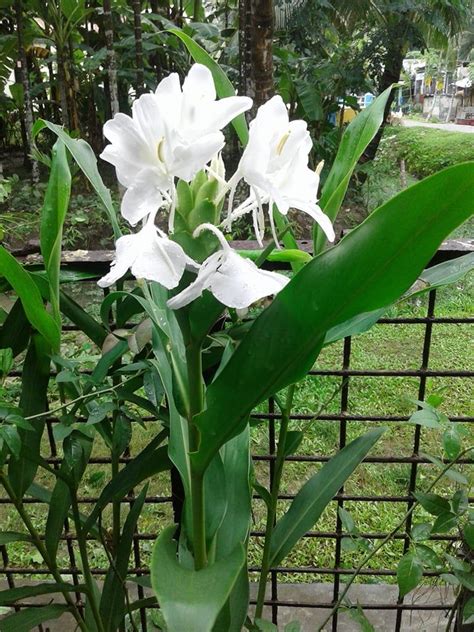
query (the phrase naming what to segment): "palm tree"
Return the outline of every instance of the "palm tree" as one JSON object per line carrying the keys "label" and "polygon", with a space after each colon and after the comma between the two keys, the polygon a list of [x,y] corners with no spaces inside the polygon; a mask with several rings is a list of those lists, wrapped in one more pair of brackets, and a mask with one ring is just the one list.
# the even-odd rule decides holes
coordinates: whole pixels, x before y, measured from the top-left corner
{"label": "palm tree", "polygon": [[272,96],[274,91],[273,72],[273,0],[252,0],[252,62],[253,76],[255,87],[255,105],[258,106],[265,102]]}
{"label": "palm tree", "polygon": [[141,0],[132,0],[132,4],[134,23],[135,52],[136,74],[135,85],[136,97],[140,96],[144,90],[144,69],[143,50],[142,35],[141,12]]}
{"label": "palm tree", "polygon": [[110,96],[110,108],[112,117],[119,112],[118,85],[117,80],[116,58],[113,43],[114,39],[113,30],[113,21],[111,7],[111,0],[103,0],[103,10],[104,32],[107,54],[107,66],[108,84]]}

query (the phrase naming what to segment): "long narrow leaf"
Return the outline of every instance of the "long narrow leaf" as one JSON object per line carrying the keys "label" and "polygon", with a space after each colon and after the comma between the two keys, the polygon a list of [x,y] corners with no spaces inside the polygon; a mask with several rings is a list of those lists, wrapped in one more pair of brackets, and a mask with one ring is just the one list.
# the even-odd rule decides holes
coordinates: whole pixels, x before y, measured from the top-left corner
{"label": "long narrow leaf", "polygon": [[53,146],[52,155],[51,170],[43,206],[41,211],[40,242],[41,250],[50,288],[50,298],[53,314],[60,328],[61,323],[59,305],[60,272],[63,226],[69,202],[71,187],[71,176],[67,159],[65,146],[59,138]]}
{"label": "long narrow leaf", "polygon": [[[386,103],[390,95],[392,88],[386,90],[368,107],[357,115],[348,126],[343,135],[336,157],[329,174],[324,184],[319,204],[328,217],[334,222],[342,204],[351,176],[358,161],[364,151],[376,134],[383,120]],[[316,223],[313,230],[314,254],[320,254],[327,240],[324,233]]]}
{"label": "long narrow leaf", "polygon": [[58,324],[51,315],[47,312],[42,300],[41,295],[34,281],[30,275],[16,259],[2,246],[0,246],[0,274],[4,276],[17,294],[21,301],[26,315],[31,324],[49,343],[53,349],[59,348],[60,338],[60,332]]}
{"label": "long narrow leaf", "polygon": [[65,145],[78,165],[85,175],[91,184],[101,200],[106,210],[112,225],[114,235],[116,239],[121,236],[121,231],[118,224],[116,211],[112,201],[110,191],[104,184],[97,168],[97,160],[92,149],[88,143],[81,139],[76,140],[70,137],[63,128],[53,123],[42,119],[38,119],[35,124],[33,130],[33,136],[36,136],[42,129],[47,128],[56,134],[56,135]]}
{"label": "long narrow leaf", "polygon": [[272,394],[303,377],[313,364],[322,346],[327,331],[357,315],[379,309],[393,302],[409,288],[436,251],[443,239],[474,212],[474,199],[471,194],[474,183],[474,163],[466,163],[445,170],[404,191],[373,213],[337,245],[314,259],[303,268],[277,296],[271,305],[257,318],[228,363],[207,391],[207,408],[196,420],[201,432],[201,444],[198,452],[191,455],[197,467],[205,469],[213,455],[227,441],[241,431],[252,408]]}
{"label": "long narrow leaf", "polygon": [[279,565],[303,535],[313,527],[328,504],[384,432],[384,427],[371,431],[353,441],[339,452],[305,483],[292,502],[288,510],[278,521],[272,536],[270,562],[271,566]]}
{"label": "long narrow leaf", "polygon": [[170,463],[167,453],[167,447],[158,447],[165,437],[167,433],[163,432],[157,435],[147,446],[110,481],[102,491],[98,500],[87,520],[83,529],[86,534],[99,517],[99,516],[108,503],[120,500],[132,489],[144,481],[161,472],[170,468]]}
{"label": "long narrow leaf", "polygon": [[[49,346],[39,334],[35,334],[31,339],[27,354],[23,365],[22,388],[20,399],[20,407],[24,417],[45,412],[47,408],[47,391],[49,380],[50,363],[49,356],[50,351]],[[18,430],[22,442],[19,459],[10,459],[8,474],[10,483],[18,498],[22,498],[24,494],[34,479],[38,466],[30,457],[40,457],[40,446],[45,424],[43,418],[32,420],[33,431],[20,428]]]}
{"label": "long narrow leaf", "polygon": [[68,606],[60,604],[53,604],[43,607],[32,607],[24,609],[1,620],[0,621],[0,632],[27,632],[39,624],[58,618],[69,611]]}
{"label": "long narrow leaf", "polygon": [[0,328],[0,349],[7,348],[11,348],[14,357],[20,354],[28,347],[31,331],[31,326],[26,316],[21,300],[18,298],[9,312],[4,322]]}
{"label": "long narrow leaf", "polygon": [[100,605],[100,611],[104,626],[105,632],[114,632],[119,629],[125,615],[125,581],[127,576],[128,566],[135,530],[146,496],[148,485],[146,485],[132,505],[125,521],[119,544],[113,564],[107,573],[104,583]]}
{"label": "long narrow leaf", "polygon": [[46,583],[41,583],[7,589],[0,592],[0,606],[10,605],[17,601],[37,596],[65,592],[80,592],[84,590],[84,586],[77,586],[72,584],[64,583],[59,584],[48,582]]}

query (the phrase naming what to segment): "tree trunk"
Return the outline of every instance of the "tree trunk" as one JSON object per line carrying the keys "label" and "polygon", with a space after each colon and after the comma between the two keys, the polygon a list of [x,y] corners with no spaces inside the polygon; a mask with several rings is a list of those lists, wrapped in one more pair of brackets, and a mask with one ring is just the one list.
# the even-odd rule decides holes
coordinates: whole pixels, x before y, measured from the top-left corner
{"label": "tree trunk", "polygon": [[137,98],[144,92],[144,71],[143,52],[142,37],[141,14],[141,0],[132,0],[132,4],[134,19],[135,56],[136,64],[136,83],[135,88]]}
{"label": "tree trunk", "polygon": [[252,0],[252,50],[253,72],[255,83],[255,104],[257,107],[267,101],[274,93],[272,44],[273,36],[273,0]]}
{"label": "tree trunk", "polygon": [[31,158],[33,147],[33,138],[32,134],[33,122],[33,113],[26,54],[24,45],[23,26],[22,0],[15,0],[15,8],[17,27],[18,49],[18,68],[23,88],[23,114],[25,125],[26,145],[28,161],[31,165],[32,179],[35,184],[39,181],[39,172],[38,163]]}
{"label": "tree trunk", "polygon": [[66,62],[64,52],[62,45],[56,42],[57,55],[57,78],[61,109],[61,121],[63,126],[68,130],[71,128],[68,105],[67,88],[67,81],[65,67]]}
{"label": "tree trunk", "polygon": [[113,21],[111,9],[111,0],[103,0],[103,8],[104,30],[105,40],[107,53],[106,62],[108,81],[108,86],[110,94],[110,109],[112,118],[119,111],[118,87],[117,78],[116,59],[113,44],[114,39],[113,32]]}

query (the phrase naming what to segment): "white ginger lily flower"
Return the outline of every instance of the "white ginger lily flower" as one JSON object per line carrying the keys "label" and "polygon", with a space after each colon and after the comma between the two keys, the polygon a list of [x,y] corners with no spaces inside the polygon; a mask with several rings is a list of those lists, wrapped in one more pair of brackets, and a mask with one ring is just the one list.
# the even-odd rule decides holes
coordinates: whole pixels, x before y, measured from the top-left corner
{"label": "white ginger lily flower", "polygon": [[137,279],[141,278],[157,282],[169,289],[175,288],[179,283],[186,267],[196,270],[200,268],[193,260],[188,257],[180,245],[172,241],[159,229],[154,224],[155,213],[152,213],[143,227],[138,233],[122,236],[116,241],[116,256],[109,273],[98,281],[99,287],[108,287],[123,277],[129,269]]}
{"label": "white ginger lily flower", "polygon": [[[223,226],[230,229],[233,220],[252,212],[255,233],[258,241],[261,245],[264,229],[263,204],[269,204],[268,210],[273,236],[278,247],[278,242],[273,221],[272,206],[274,202],[281,213],[285,216],[292,207],[309,214],[321,227],[330,241],[334,240],[334,231],[330,220],[317,205],[317,196],[319,184],[319,170],[313,171],[308,167],[308,158],[312,145],[306,123],[302,120],[289,121],[287,108],[279,95],[272,98],[258,109],[255,119],[249,125],[249,141],[245,149],[236,172],[229,183],[231,190],[229,198],[229,215]],[[232,206],[236,186],[242,178],[250,187],[250,196],[233,211]]]}
{"label": "white ginger lily flower", "polygon": [[196,64],[191,67],[181,89],[179,77],[175,72],[161,81],[154,93],[145,94],[135,101],[132,107],[132,117],[119,112],[104,125],[104,135],[111,143],[102,152],[101,157],[115,166],[118,180],[127,189],[121,204],[122,215],[133,225],[160,207],[165,201],[171,205],[171,221],[174,207],[174,177],[189,181],[201,170],[224,145],[224,136],[220,130],[239,114],[249,109],[252,104],[251,98],[235,96],[217,100],[214,82],[210,71],[204,65]]}
{"label": "white ginger lily flower", "polygon": [[197,227],[193,234],[195,238],[204,230],[209,230],[216,235],[221,245],[222,249],[208,257],[201,266],[195,281],[177,295],[166,302],[171,309],[178,309],[187,305],[197,298],[201,296],[204,290],[208,290],[222,303],[228,307],[243,309],[248,307],[259,299],[276,294],[288,283],[289,279],[283,275],[259,269],[253,261],[244,258],[232,250],[222,233],[212,224],[204,223]]}

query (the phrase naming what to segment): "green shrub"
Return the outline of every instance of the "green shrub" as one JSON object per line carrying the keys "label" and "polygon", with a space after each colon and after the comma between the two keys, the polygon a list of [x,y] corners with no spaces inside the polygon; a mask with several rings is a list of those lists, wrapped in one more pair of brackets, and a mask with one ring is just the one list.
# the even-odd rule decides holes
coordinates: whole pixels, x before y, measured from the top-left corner
{"label": "green shrub", "polygon": [[414,176],[422,178],[433,174],[444,168],[474,159],[474,138],[469,134],[426,128],[396,128],[392,127],[386,129],[385,136],[389,150],[397,160],[405,159],[407,171]]}

